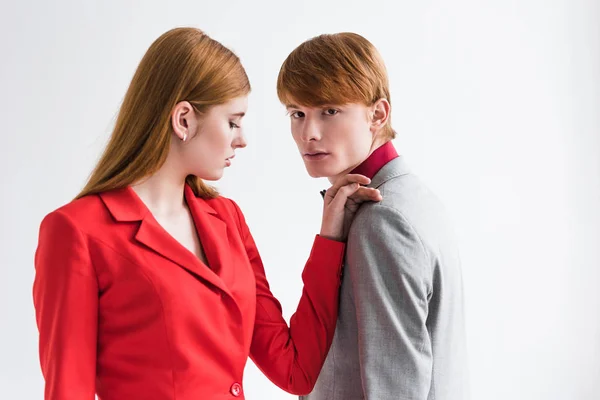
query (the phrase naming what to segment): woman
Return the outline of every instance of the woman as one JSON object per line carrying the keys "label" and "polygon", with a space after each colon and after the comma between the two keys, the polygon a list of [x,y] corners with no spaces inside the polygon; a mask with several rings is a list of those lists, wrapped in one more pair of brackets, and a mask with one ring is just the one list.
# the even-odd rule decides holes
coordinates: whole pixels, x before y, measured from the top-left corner
{"label": "woman", "polygon": [[143,399],[147,400],[244,398],[241,382],[248,355],[273,382],[290,393],[303,394],[312,390],[332,340],[337,314],[338,290],[343,254],[343,220],[354,212],[361,201],[380,200],[378,191],[359,186],[370,181],[361,175],[347,175],[329,190],[325,200],[321,231],[317,236],[303,274],[305,287],[289,329],[282,316],[279,302],[272,296],[258,252],[239,207],[204,184],[202,180],[218,180],[232,160],[236,149],[247,146],[240,125],[246,109],[250,83],[238,58],[229,50],[197,29],[178,28],[164,34],[152,44],[138,67],[123,102],[111,139],[84,190],[70,203],[49,214],[42,222],[35,260],[36,272],[33,293],[40,338],[41,367],[46,381],[45,399],[93,399],[96,393],[101,400]]}

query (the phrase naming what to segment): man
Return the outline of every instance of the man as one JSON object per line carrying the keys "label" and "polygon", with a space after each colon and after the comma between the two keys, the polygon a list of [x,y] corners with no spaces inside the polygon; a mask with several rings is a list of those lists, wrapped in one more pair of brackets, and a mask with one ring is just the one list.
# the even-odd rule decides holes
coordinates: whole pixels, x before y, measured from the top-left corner
{"label": "man", "polygon": [[338,322],[332,346],[314,389],[305,400],[350,400],[357,399],[380,400],[462,400],[468,398],[468,387],[463,308],[463,291],[459,256],[451,227],[438,200],[409,169],[404,158],[397,153],[391,141],[395,136],[390,117],[391,102],[385,65],[374,46],[362,36],[350,32],[316,37],[303,43],[290,54],[281,67],[277,88],[280,101],[287,107],[291,120],[291,130],[310,177],[328,177],[331,182],[348,173],[363,174],[372,180],[369,186],[380,189],[382,202],[362,205],[349,229]]}

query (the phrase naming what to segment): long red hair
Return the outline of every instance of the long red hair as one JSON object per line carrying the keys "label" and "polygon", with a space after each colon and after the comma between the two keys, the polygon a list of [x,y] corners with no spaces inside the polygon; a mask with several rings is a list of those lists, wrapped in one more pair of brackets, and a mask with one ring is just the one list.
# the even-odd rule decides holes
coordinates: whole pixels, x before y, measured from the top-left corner
{"label": "long red hair", "polygon": [[[183,100],[191,103],[199,113],[205,112],[212,106],[224,103],[232,99],[249,93],[251,89],[247,75],[239,59],[233,52],[198,29],[192,28],[176,28],[163,34],[151,45],[142,59],[127,90],[108,144],[82,192],[76,198],[92,194],[125,187],[156,172],[164,164],[169,151],[172,129],[170,114],[175,105]],[[213,198],[218,195],[215,189],[207,185],[198,176],[190,175],[185,179],[198,197]]]}

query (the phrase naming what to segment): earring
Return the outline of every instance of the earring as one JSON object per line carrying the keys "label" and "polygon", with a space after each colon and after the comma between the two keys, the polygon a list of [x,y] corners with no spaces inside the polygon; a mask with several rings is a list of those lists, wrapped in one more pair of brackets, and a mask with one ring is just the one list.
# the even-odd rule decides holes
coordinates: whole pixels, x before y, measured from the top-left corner
{"label": "earring", "polygon": [[187,138],[187,133],[184,133],[183,136],[182,141],[185,142]]}

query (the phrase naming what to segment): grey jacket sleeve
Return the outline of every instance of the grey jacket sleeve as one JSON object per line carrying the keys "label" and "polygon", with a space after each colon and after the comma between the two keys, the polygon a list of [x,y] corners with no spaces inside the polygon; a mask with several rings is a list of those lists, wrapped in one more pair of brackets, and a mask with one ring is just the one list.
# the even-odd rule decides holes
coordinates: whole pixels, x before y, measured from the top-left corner
{"label": "grey jacket sleeve", "polygon": [[432,370],[432,352],[431,341],[426,324],[428,313],[428,299],[431,292],[432,267],[427,253],[419,237],[402,214],[395,209],[377,204],[370,209],[366,218],[358,219],[354,222],[360,224],[349,238],[347,249],[354,262],[354,267],[348,272],[354,274],[352,281],[352,291],[357,312],[359,354],[362,384],[365,400],[426,400],[431,386]]}

